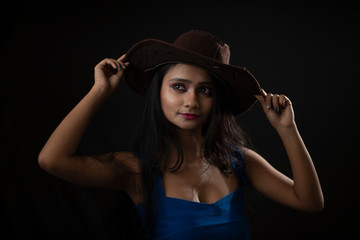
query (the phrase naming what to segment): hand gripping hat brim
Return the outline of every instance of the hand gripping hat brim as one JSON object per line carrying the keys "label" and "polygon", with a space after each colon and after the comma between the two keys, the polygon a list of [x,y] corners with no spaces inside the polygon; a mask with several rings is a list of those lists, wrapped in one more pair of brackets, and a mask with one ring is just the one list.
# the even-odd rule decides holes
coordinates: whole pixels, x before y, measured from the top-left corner
{"label": "hand gripping hat brim", "polygon": [[204,69],[211,73],[224,82],[228,87],[230,91],[230,97],[229,108],[234,115],[240,114],[251,108],[256,101],[255,95],[259,95],[261,91],[259,83],[247,69],[229,64],[230,54],[229,46],[209,33],[197,30],[194,30],[181,34],[172,44],[158,39],[146,39],[137,43],[130,48],[126,54],[125,62],[130,62],[130,64],[125,72],[125,80],[129,87],[144,97],[152,79],[153,70],[161,65],[169,63],[186,63],[195,65]]}

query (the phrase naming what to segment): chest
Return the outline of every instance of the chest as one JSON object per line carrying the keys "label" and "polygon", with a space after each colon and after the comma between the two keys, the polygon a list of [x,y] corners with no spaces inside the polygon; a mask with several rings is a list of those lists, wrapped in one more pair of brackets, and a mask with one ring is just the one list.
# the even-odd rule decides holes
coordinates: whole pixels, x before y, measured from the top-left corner
{"label": "chest", "polygon": [[236,173],[229,176],[224,175],[219,169],[214,166],[208,166],[205,168],[200,169],[194,168],[188,168],[182,169],[175,173],[168,171],[163,172],[162,177],[162,183],[166,197],[181,199],[194,202],[211,203],[216,202],[239,188],[242,184]]}

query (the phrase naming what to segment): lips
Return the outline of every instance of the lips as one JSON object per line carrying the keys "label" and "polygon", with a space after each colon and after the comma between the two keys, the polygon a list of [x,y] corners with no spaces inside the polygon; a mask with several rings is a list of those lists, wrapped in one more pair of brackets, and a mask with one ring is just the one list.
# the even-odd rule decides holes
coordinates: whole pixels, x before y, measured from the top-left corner
{"label": "lips", "polygon": [[199,117],[199,115],[188,113],[183,113],[185,114],[181,114],[184,118],[192,120],[193,119],[195,119]]}

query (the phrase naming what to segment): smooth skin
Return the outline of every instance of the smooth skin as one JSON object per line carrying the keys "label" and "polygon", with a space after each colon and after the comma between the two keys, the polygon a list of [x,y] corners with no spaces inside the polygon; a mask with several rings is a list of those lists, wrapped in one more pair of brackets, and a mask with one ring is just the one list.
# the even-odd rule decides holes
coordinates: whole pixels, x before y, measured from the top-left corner
{"label": "smooth skin", "polygon": [[[111,153],[95,156],[80,156],[75,152],[86,129],[97,111],[118,86],[129,63],[123,61],[125,54],[116,60],[108,58],[101,61],[94,67],[94,75],[95,81],[92,88],[64,119],[51,135],[41,151],[38,158],[39,165],[47,172],[72,183],[90,187],[110,188],[123,190],[128,193],[135,205],[143,202],[143,193],[141,187],[141,169],[139,159],[132,152],[121,152]],[[172,124],[182,143],[185,158],[182,166],[175,174],[165,168],[171,166],[177,155],[174,146],[170,150],[170,158],[166,167],[162,169],[164,189],[167,196],[196,202],[211,203],[215,202],[234,191],[242,184],[236,175],[230,176],[224,176],[215,166],[207,165],[201,157],[201,147],[203,139],[201,135],[202,126],[206,123],[210,113],[212,103],[211,88],[211,79],[207,72],[197,67],[186,64],[178,64],[171,68],[164,78],[161,90],[161,102],[164,114]],[[295,209],[306,211],[319,211],[323,209],[324,203],[323,195],[317,174],[310,155],[305,146],[296,125],[291,101],[284,95],[268,94],[264,90],[261,95],[256,96],[263,109],[266,116],[281,138],[287,153],[292,170],[293,180],[275,169],[259,154],[249,149],[243,152],[246,163],[246,172],[249,183],[258,191],[273,200]],[[191,120],[184,118],[183,113],[196,113],[199,117]],[[116,168],[114,162],[103,160],[112,156],[116,162]]]}
{"label": "smooth skin", "polygon": [[[186,64],[177,64],[168,71],[163,80],[160,94],[162,109],[165,116],[172,125],[175,132],[180,140],[183,147],[184,155],[184,161],[181,167],[177,172],[173,173],[168,169],[174,166],[177,158],[177,151],[173,145],[170,151],[170,157],[168,163],[162,170],[163,184],[166,196],[196,202],[211,203],[215,202],[239,188],[240,184],[239,180],[236,174],[232,176],[224,176],[219,169],[212,165],[207,164],[201,155],[201,147],[203,143],[202,130],[203,125],[207,123],[211,110],[213,102],[212,93],[213,93],[211,76],[204,70],[194,66]],[[188,119],[182,115],[187,113],[194,114],[198,117],[194,119]]]}

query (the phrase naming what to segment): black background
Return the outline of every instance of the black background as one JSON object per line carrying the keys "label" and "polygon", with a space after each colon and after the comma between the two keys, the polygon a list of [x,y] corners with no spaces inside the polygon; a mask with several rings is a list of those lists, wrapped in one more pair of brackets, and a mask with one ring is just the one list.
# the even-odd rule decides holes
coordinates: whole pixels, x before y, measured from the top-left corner
{"label": "black background", "polygon": [[[141,234],[138,219],[127,196],[121,192],[110,190],[87,188],[71,184],[46,173],[37,165],[37,156],[50,134],[66,115],[87,92],[93,83],[93,67],[104,57],[118,58],[136,42],[146,38],[157,38],[171,42],[182,32],[192,29],[199,29],[211,32],[229,44],[231,49],[231,64],[246,67],[255,75],[263,88],[268,92],[284,93],[292,100],[299,129],[317,168],[325,198],[325,209],[319,213],[303,213],[282,206],[249,189],[248,196],[253,239],[345,239],[357,233],[359,224],[358,209],[358,165],[359,132],[357,116],[358,84],[360,64],[359,53],[359,8],[344,2],[329,4],[277,4],[243,3],[239,1],[221,1],[210,3],[191,1],[150,1],[146,2],[132,1],[67,3],[56,0],[56,3],[36,4],[18,2],[1,7],[1,109],[1,165],[0,173],[1,201],[0,216],[2,220],[1,235],[9,234],[8,239],[137,239]],[[130,139],[140,116],[143,100],[122,83],[117,91],[105,104],[96,116],[86,133],[79,148],[79,152],[89,154],[128,149]],[[249,132],[258,151],[273,165],[291,177],[290,167],[278,136],[267,121],[258,104],[248,112],[238,117],[239,121]]]}

